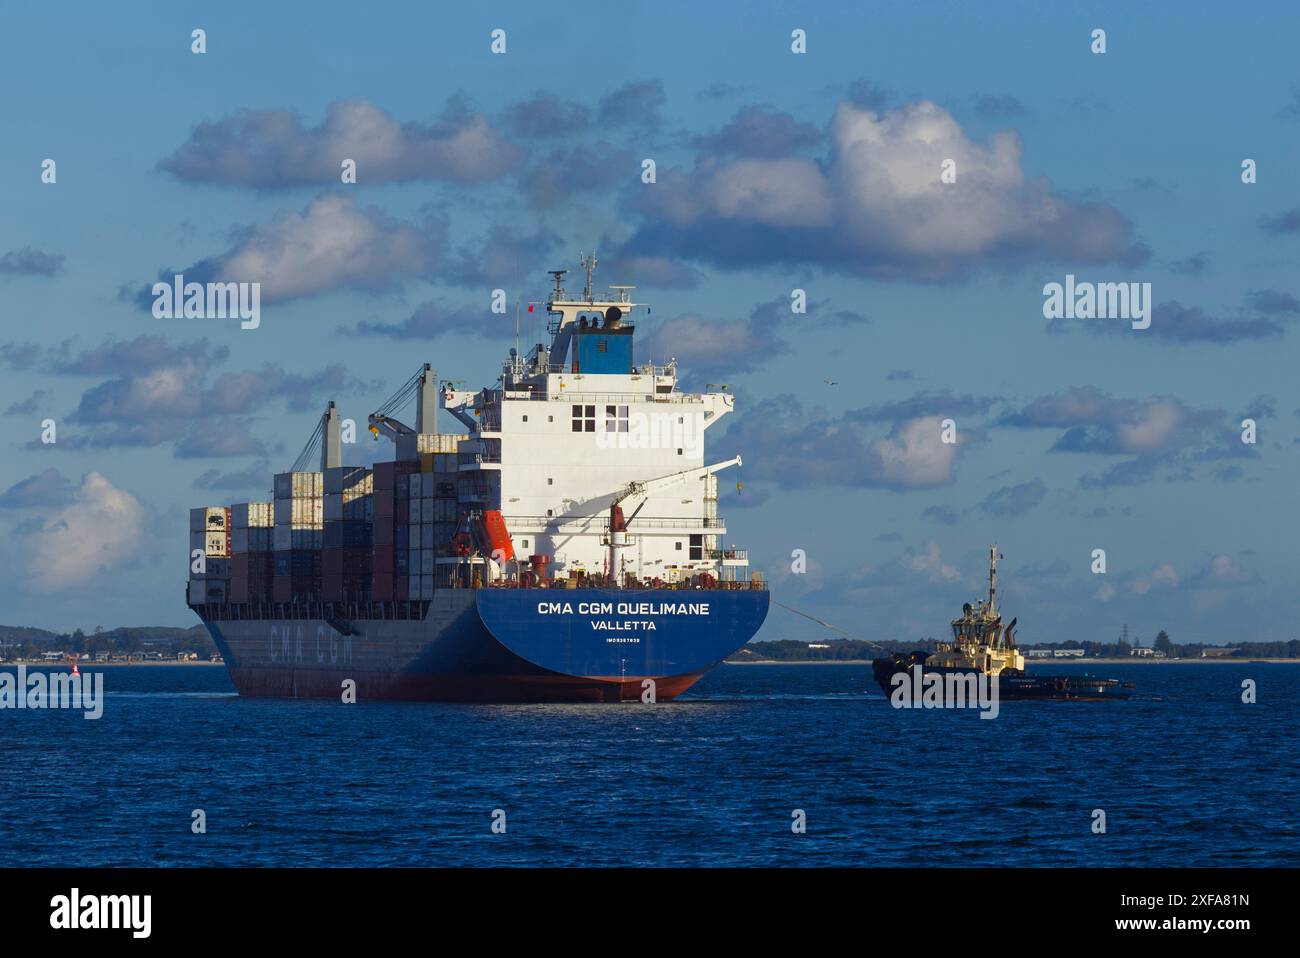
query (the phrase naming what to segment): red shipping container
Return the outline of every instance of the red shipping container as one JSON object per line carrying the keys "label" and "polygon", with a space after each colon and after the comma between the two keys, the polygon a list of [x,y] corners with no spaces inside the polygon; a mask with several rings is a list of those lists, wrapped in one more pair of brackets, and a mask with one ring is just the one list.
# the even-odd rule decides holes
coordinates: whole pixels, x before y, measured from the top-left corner
{"label": "red shipping container", "polygon": [[293,584],[292,577],[288,576],[273,576],[273,601],[278,602],[290,602],[293,598]]}
{"label": "red shipping container", "polygon": [[322,601],[343,601],[344,596],[343,579],[342,575],[332,575],[326,574],[321,581],[321,595]]}
{"label": "red shipping container", "polygon": [[410,507],[408,499],[398,499],[395,504],[395,523],[399,525],[404,525],[409,523]]}
{"label": "red shipping container", "polygon": [[372,569],[376,576],[380,574],[386,574],[390,576],[394,573],[394,549],[391,545],[387,546],[376,545],[372,559]]}
{"label": "red shipping container", "polygon": [[390,574],[377,574],[372,578],[371,598],[377,601],[390,601],[394,599],[394,577]]}
{"label": "red shipping container", "polygon": [[392,489],[382,490],[376,489],[373,493],[373,504],[374,516],[375,520],[392,517],[394,513],[395,497]]}
{"label": "red shipping container", "polygon": [[233,603],[244,603],[249,601],[250,597],[248,582],[246,578],[232,578],[230,585],[229,596],[229,601]]}
{"label": "red shipping container", "polygon": [[341,575],[344,570],[343,550],[339,548],[322,550],[322,575],[327,577],[332,575],[336,576]]}
{"label": "red shipping container", "polygon": [[394,528],[392,519],[377,519],[372,526],[372,542],[375,547],[390,546],[394,545]]}
{"label": "red shipping container", "polygon": [[406,599],[408,597],[409,585],[409,576],[394,576],[394,598],[398,600]]}
{"label": "red shipping container", "polygon": [[373,469],[373,487],[376,492],[382,490],[391,491],[394,487],[395,470],[393,462],[389,461],[375,463]]}

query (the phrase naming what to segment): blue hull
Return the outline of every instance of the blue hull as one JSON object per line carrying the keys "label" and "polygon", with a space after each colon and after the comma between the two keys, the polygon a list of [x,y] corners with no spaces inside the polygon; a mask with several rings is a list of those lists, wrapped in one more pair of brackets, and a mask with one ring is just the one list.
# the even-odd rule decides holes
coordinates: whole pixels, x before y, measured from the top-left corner
{"label": "blue hull", "polygon": [[412,603],[424,617],[386,618],[370,609],[343,619],[331,607],[310,609],[301,617],[252,613],[198,609],[225,660],[239,693],[252,696],[338,697],[344,681],[354,681],[358,698],[499,702],[540,701],[613,701],[642,698],[646,678],[654,681],[656,700],[671,700],[751,639],[766,618],[770,598],[767,591],[559,589],[440,590],[430,602]]}

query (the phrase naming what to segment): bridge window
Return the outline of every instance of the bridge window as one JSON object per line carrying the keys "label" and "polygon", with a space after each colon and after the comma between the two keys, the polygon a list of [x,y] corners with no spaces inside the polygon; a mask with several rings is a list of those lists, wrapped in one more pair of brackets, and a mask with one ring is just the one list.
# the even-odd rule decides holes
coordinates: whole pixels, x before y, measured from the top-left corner
{"label": "bridge window", "polygon": [[628,406],[605,405],[605,429],[606,433],[622,432],[627,433],[629,429]]}
{"label": "bridge window", "polygon": [[596,410],[595,405],[572,405],[572,432],[595,432]]}

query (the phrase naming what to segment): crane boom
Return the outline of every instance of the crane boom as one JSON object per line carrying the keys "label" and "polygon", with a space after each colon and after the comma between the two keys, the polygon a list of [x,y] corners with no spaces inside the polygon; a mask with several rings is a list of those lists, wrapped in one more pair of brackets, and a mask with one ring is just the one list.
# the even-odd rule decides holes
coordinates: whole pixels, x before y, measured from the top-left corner
{"label": "crane boom", "polygon": [[[617,493],[610,502],[608,573],[615,584],[621,586],[617,572],[617,549],[627,545],[626,532],[628,526],[648,500],[648,496],[681,482],[696,478],[703,478],[734,465],[742,465],[742,457],[736,456],[731,459],[646,480],[634,480]],[[621,503],[637,495],[645,497],[628,519],[624,519]]]}

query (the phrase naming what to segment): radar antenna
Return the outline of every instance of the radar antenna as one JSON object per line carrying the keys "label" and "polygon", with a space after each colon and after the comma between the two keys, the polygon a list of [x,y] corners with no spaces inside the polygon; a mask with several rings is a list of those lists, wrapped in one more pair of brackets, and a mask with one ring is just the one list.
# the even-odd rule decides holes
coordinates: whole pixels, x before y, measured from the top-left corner
{"label": "radar antenna", "polygon": [[547,271],[553,276],[554,285],[553,296],[554,301],[560,301],[564,299],[565,293],[562,284],[562,278],[568,273],[567,269]]}

